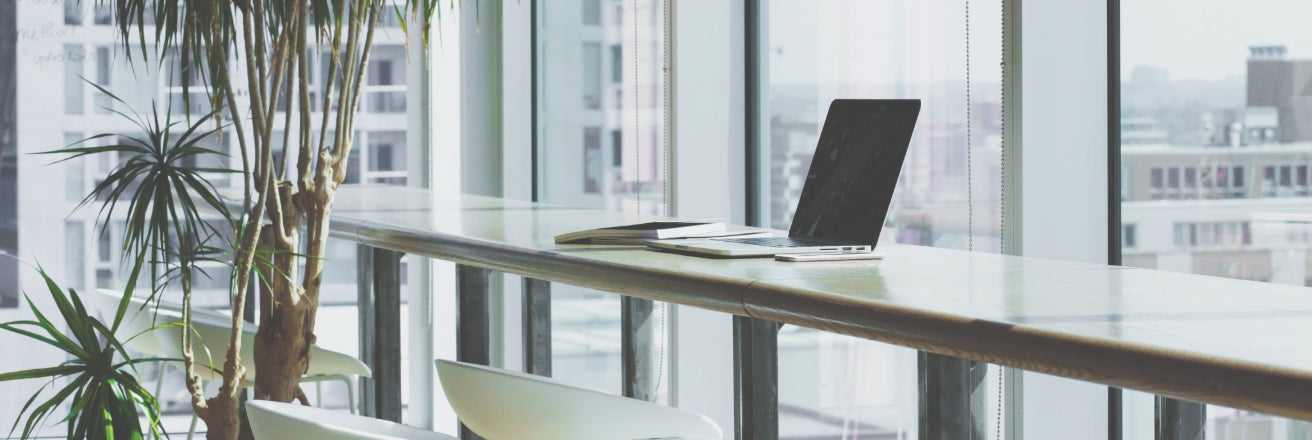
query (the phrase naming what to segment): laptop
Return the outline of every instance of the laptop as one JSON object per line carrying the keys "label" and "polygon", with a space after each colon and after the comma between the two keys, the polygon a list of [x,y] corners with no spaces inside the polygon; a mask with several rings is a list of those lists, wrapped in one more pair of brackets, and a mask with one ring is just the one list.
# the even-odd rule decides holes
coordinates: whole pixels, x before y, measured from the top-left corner
{"label": "laptop", "polygon": [[873,252],[884,223],[922,103],[918,100],[869,100],[839,99],[831,103],[789,232],[788,237],[651,240],[647,242],[650,247],[678,252],[723,257],[749,257],[809,253]]}

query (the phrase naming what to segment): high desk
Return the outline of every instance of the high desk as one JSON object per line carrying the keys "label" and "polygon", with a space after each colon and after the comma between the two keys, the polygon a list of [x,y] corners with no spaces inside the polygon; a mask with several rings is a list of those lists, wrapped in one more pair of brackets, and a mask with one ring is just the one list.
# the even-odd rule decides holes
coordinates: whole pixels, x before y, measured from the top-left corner
{"label": "high desk", "polygon": [[639,246],[556,245],[552,237],[563,232],[655,220],[645,216],[389,186],[347,187],[338,194],[330,234],[360,243],[361,315],[362,352],[375,371],[366,391],[367,412],[390,420],[400,419],[400,257],[406,253],[457,263],[458,360],[486,364],[489,359],[488,284],[490,270],[524,276],[525,369],[530,373],[550,375],[550,283],[560,282],[623,295],[624,392],[631,397],[651,398],[653,377],[649,364],[652,333],[640,324],[650,316],[652,300],[734,314],[737,428],[747,439],[777,438],[776,330],[784,323],[919,349],[921,438],[964,438],[980,428],[983,415],[970,416],[985,392],[971,371],[977,361],[1168,396],[1159,408],[1158,438],[1196,438],[1203,426],[1202,402],[1312,421],[1312,290],[1300,287],[1122,267],[904,245],[880,245],[886,260],[786,264],[768,259],[716,259],[651,251]]}

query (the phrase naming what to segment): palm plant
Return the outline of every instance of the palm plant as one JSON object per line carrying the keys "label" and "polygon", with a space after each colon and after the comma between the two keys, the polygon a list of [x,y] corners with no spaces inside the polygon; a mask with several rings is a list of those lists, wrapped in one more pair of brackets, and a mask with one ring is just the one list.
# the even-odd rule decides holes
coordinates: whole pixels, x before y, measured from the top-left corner
{"label": "palm plant", "polygon": [[[30,299],[25,297],[35,319],[0,324],[0,329],[42,342],[66,353],[71,358],[57,366],[0,374],[0,382],[31,379],[47,379],[47,383],[27,400],[10,430],[11,436],[27,413],[21,437],[27,439],[36,434],[45,421],[65,404],[69,406],[69,414],[61,420],[67,424],[67,439],[141,439],[145,433],[160,433],[160,411],[156,399],[136,380],[136,364],[170,360],[155,358],[131,358],[123,345],[138,334],[121,341],[116,335],[129,306],[129,295],[123,296],[112,322],[106,323],[88,314],[85,305],[75,290],[65,292],[43,271],[39,271],[68,329],[65,333],[39,310]],[[134,270],[127,287],[129,294],[134,287],[138,272]],[[58,390],[40,404],[32,406],[48,390]],[[139,416],[145,416],[146,426],[142,426]]]}
{"label": "palm plant", "polygon": [[[209,438],[232,439],[242,434],[239,397],[245,375],[238,358],[245,302],[255,279],[259,279],[259,329],[255,342],[255,398],[288,402],[300,394],[299,379],[307,370],[322,277],[329,220],[336,191],[345,179],[359,101],[377,25],[382,14],[395,14],[402,23],[418,23],[425,46],[430,22],[441,0],[408,0],[392,6],[389,0],[194,0],[183,2],[147,0],[98,0],[111,7],[125,55],[144,61],[177,54],[185,106],[190,110],[190,87],[203,85],[216,124],[230,124],[243,165],[240,211],[233,226],[231,296],[232,326],[218,394],[207,398],[196,375],[190,337],[184,339],[184,363],[194,411],[206,422]],[[137,252],[150,252],[159,245],[163,261],[176,262],[182,286],[185,325],[190,325],[190,278],[194,249],[208,249],[203,227],[190,214],[200,202],[222,210],[205,186],[186,178],[162,178],[159,167],[143,167],[151,171],[125,172],[122,178],[97,188],[110,210],[120,198],[133,201],[126,211],[130,237],[138,240]],[[326,79],[314,87],[309,82],[311,52],[325,51]],[[287,146],[281,156],[275,156],[275,144]],[[135,184],[142,179],[156,181],[156,185]],[[73,154],[108,153],[86,149]],[[282,129],[281,139],[274,139],[275,129]]]}

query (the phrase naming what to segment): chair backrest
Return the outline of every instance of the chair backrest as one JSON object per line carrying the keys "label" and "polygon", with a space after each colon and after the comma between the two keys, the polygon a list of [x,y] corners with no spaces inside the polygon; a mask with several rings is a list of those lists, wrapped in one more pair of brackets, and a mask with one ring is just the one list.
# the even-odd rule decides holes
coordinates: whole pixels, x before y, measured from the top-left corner
{"label": "chair backrest", "polygon": [[[116,335],[128,349],[152,356],[165,357],[181,357],[180,351],[176,346],[161,344],[151,329],[156,326],[181,321],[181,315],[178,310],[162,305],[157,307],[135,296],[129,299],[130,303]],[[109,325],[116,314],[122,298],[121,292],[98,288],[87,305],[94,310],[103,322]]]}
{"label": "chair backrest", "polygon": [[717,424],[707,417],[679,409],[563,384],[545,378],[460,362],[437,360],[436,365],[444,392],[462,422],[472,430],[489,440],[510,440],[530,438],[544,440],[595,438],[600,439],[632,439],[675,438],[709,440],[720,440],[723,434]]}
{"label": "chair backrest", "polygon": [[389,439],[412,440],[456,440],[454,437],[382,420],[318,408],[278,402],[250,400],[246,402],[247,415],[255,438],[260,440],[269,439],[290,439],[297,438],[327,440],[376,440]]}
{"label": "chair backrest", "polygon": [[[147,331],[158,325],[181,322],[181,310],[177,307],[156,302],[148,305],[144,299],[136,296],[130,298],[129,308],[117,334],[122,338],[133,338],[124,344],[131,350],[159,357],[181,358],[181,339],[183,334],[181,327],[170,327]],[[193,353],[199,367],[213,366],[215,371],[221,369],[230,336],[230,316],[214,311],[193,307],[192,322],[195,336]],[[312,350],[309,368],[306,374],[310,376],[322,374],[351,374],[368,377],[372,374],[370,368],[353,356],[339,352],[316,348]],[[116,313],[122,297],[120,292],[99,288],[88,305],[99,315],[102,321],[109,322]],[[247,368],[247,379],[254,381],[254,338],[258,327],[247,323],[243,326],[242,349],[239,357]]]}

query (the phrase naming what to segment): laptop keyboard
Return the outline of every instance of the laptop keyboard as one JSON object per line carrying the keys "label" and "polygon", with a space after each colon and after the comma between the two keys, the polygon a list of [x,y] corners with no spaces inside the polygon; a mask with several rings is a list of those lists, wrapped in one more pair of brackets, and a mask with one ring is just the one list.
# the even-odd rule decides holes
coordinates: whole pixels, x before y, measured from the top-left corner
{"label": "laptop keyboard", "polygon": [[833,241],[801,238],[785,237],[757,237],[755,238],[724,238],[715,240],[720,241],[781,248],[822,246],[829,245],[842,245]]}

